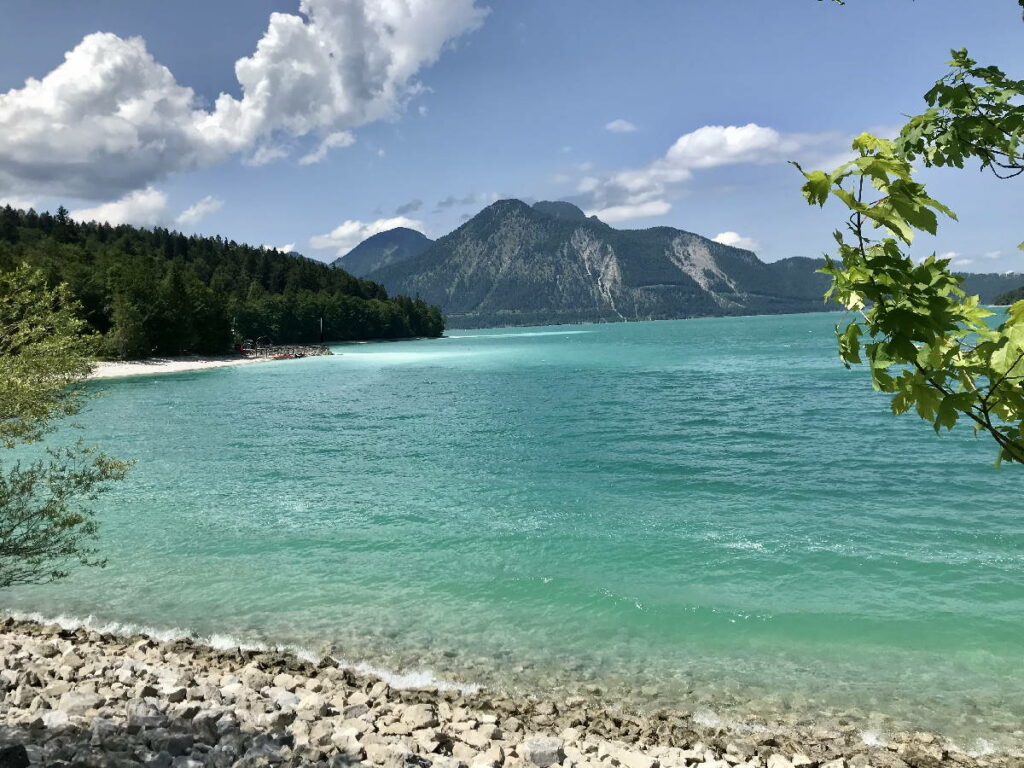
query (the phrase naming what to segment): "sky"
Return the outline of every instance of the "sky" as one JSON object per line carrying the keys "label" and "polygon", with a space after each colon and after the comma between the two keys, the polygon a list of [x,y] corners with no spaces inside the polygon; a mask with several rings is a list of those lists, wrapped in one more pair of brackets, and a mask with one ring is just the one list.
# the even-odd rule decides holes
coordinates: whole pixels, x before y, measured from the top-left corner
{"label": "sky", "polygon": [[[924,110],[922,95],[944,71],[950,48],[968,47],[974,58],[1024,78],[1024,25],[1016,0],[847,0],[845,6],[812,0],[351,0],[178,0],[168,3],[109,0],[69,3],[64,0],[2,1],[4,23],[0,27],[0,202],[40,210],[66,206],[76,218],[172,228],[289,250],[329,262],[375,232],[406,225],[439,238],[498,198],[569,200],[617,228],[673,226],[753,250],[766,261],[826,253],[843,215],[837,207],[809,208],[798,193],[802,178],[787,160],[829,169],[844,159],[852,137],[864,130],[892,134],[908,115]],[[917,256],[936,251],[967,272],[1024,271],[1024,180],[1001,181],[974,168],[922,171],[930,191],[960,216],[914,245]]]}

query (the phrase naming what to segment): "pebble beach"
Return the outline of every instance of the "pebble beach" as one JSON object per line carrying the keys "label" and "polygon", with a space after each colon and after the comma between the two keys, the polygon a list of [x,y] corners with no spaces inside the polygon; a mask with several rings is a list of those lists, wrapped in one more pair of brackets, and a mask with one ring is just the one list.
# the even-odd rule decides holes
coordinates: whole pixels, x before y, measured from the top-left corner
{"label": "pebble beach", "polygon": [[899,733],[882,743],[867,743],[854,725],[820,728],[811,726],[783,729],[709,726],[684,710],[638,714],[597,705],[581,695],[554,702],[533,696],[482,690],[469,692],[450,687],[396,688],[378,677],[343,668],[332,658],[311,659],[278,650],[208,647],[186,639],[163,641],[144,635],[125,636],[9,618],[0,623],[0,709],[2,713],[0,766],[145,766],[168,768],[365,765],[386,768],[728,768],[936,768],[1020,768],[1023,759],[1004,755],[970,756],[939,736],[926,733]]}

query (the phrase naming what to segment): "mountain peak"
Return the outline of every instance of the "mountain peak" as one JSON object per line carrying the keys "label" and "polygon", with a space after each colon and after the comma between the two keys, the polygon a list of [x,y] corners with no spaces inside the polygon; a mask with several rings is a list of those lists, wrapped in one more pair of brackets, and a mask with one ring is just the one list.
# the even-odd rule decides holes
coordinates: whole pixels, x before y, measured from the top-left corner
{"label": "mountain peak", "polygon": [[397,227],[376,234],[363,241],[342,257],[332,262],[332,266],[343,269],[358,277],[362,277],[379,268],[404,261],[417,255],[427,249],[434,242],[418,231],[407,227]]}
{"label": "mountain peak", "polygon": [[564,201],[539,201],[532,206],[535,211],[551,217],[568,220],[586,221],[587,217],[583,210],[571,203]]}

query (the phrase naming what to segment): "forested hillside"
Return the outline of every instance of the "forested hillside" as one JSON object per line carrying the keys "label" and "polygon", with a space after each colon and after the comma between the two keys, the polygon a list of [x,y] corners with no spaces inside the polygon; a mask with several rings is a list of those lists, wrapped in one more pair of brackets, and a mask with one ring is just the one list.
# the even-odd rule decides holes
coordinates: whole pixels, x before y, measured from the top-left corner
{"label": "forested hillside", "polygon": [[0,207],[0,270],[10,270],[23,261],[44,271],[51,283],[67,282],[84,308],[85,318],[104,337],[105,354],[119,359],[159,355],[224,352],[243,340],[263,337],[276,343],[319,342],[321,317],[325,341],[441,335],[445,325],[439,309],[406,297],[388,298],[383,286],[302,257],[237,243],[218,237],[187,236],[168,230],[74,222],[62,208],[54,215]]}

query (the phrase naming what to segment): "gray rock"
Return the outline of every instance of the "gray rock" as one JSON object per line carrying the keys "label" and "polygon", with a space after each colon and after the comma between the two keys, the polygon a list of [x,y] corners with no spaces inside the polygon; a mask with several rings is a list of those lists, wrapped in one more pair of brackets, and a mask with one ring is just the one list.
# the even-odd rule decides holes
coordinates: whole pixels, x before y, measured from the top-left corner
{"label": "gray rock", "polygon": [[166,691],[163,697],[168,703],[179,703],[185,701],[187,697],[187,689],[180,687]]}
{"label": "gray rock", "polygon": [[83,716],[91,710],[98,708],[102,703],[103,700],[97,694],[89,693],[68,692],[62,695],[59,701],[57,708],[65,712],[70,716]]}
{"label": "gray rock", "polygon": [[436,711],[431,705],[425,704],[418,704],[407,707],[403,713],[401,719],[414,730],[424,728],[435,727],[439,724],[438,721]]}
{"label": "gray rock", "polygon": [[525,740],[517,750],[520,757],[539,768],[546,768],[562,761],[565,757],[563,741],[555,737],[533,737]]}
{"label": "gray rock", "polygon": [[151,759],[145,763],[146,768],[170,768],[174,759],[166,750],[158,753]]}

